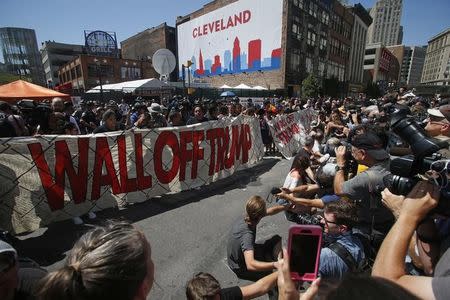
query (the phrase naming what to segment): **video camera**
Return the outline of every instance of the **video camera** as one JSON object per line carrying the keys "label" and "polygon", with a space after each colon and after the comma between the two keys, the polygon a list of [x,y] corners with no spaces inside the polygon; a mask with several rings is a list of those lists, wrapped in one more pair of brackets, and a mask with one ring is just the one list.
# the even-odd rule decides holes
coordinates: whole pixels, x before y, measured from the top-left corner
{"label": "video camera", "polygon": [[17,106],[23,115],[24,117],[25,123],[34,128],[38,126],[45,127],[47,126],[49,116],[52,111],[48,105],[43,104],[39,104],[32,100],[22,100],[17,103]]}
{"label": "video camera", "polygon": [[384,177],[383,180],[384,186],[388,188],[392,193],[405,195],[409,193],[417,182],[419,181],[418,174],[423,174],[430,170],[434,170],[440,174],[437,184],[442,187],[439,205],[434,212],[450,216],[450,191],[448,187],[447,174],[450,173],[447,169],[448,164],[440,161],[450,159],[437,152],[440,150],[448,147],[448,143],[429,137],[422,127],[409,115],[410,111],[407,106],[399,105],[392,106],[390,125],[392,130],[410,145],[413,155],[408,155],[397,158],[391,161],[390,170],[392,174]]}

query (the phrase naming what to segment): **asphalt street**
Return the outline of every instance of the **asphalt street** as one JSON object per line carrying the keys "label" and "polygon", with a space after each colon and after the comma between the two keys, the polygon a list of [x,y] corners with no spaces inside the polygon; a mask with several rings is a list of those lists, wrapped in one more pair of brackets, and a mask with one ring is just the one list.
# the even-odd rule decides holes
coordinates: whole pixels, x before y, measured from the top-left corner
{"label": "asphalt street", "polygon": [[[249,284],[249,282],[239,280],[226,265],[226,247],[229,230],[236,219],[243,214],[246,200],[253,195],[259,195],[266,198],[271,188],[282,184],[290,166],[289,161],[275,157],[266,157],[261,163],[249,169],[241,171],[230,177],[197,190],[193,190],[171,195],[167,195],[122,209],[110,209],[98,213],[94,221],[86,220],[85,225],[76,226],[70,221],[52,224],[47,228],[43,228],[31,234],[21,236],[17,247],[20,253],[33,259],[50,271],[61,265],[76,239],[95,224],[100,224],[107,219],[128,219],[145,233],[152,246],[152,257],[156,268],[154,286],[148,299],[185,299],[184,291],[187,280],[200,271],[212,273],[224,287]],[[258,226],[257,233],[257,240],[264,240],[275,234],[281,235],[285,245],[289,224],[283,214],[264,218]]]}

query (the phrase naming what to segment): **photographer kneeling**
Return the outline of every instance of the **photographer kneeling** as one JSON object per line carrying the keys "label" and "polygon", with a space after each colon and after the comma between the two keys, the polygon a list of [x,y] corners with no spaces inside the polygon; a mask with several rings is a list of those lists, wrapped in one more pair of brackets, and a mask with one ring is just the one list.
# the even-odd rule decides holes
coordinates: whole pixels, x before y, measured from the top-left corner
{"label": "photographer kneeling", "polygon": [[400,207],[398,219],[388,234],[383,242],[376,258],[372,273],[373,276],[378,276],[395,282],[422,299],[447,299],[450,292],[450,273],[449,269],[450,261],[450,251],[448,248],[435,266],[433,277],[407,275],[405,271],[405,258],[410,241],[415,231],[419,229],[425,222],[423,221],[432,209],[437,206],[440,192],[439,187],[423,181],[415,185],[413,189],[403,201],[403,197],[392,194],[386,190],[383,193],[383,203],[390,204],[397,201]]}
{"label": "photographer kneeling", "polygon": [[371,246],[376,249],[380,246],[383,239],[391,227],[394,221],[394,217],[390,211],[381,205],[381,196],[377,189],[383,185],[383,177],[390,174],[389,169],[390,160],[388,154],[383,147],[383,142],[378,136],[370,132],[364,132],[353,137],[351,143],[351,155],[359,164],[367,166],[368,169],[358,174],[353,178],[346,180],[345,175],[346,157],[346,146],[341,146],[336,149],[336,157],[337,161],[336,174],[334,180],[334,191],[336,195],[342,196],[346,196],[351,200],[357,202],[358,216],[359,221],[355,228],[364,238],[371,242]]}

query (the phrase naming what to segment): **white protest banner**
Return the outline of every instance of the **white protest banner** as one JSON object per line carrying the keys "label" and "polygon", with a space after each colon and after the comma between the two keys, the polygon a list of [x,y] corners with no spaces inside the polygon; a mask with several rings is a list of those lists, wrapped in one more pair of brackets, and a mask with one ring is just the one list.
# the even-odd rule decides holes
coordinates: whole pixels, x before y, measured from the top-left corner
{"label": "white protest banner", "polygon": [[250,167],[260,161],[264,154],[258,119],[243,116],[232,119],[228,118],[189,126],[157,129],[128,131],[84,136],[44,136],[21,138],[0,139],[0,228],[16,233],[29,232],[53,222],[120,205],[125,202],[132,203],[141,202],[169,192],[178,192],[202,186],[229,176],[238,170]]}
{"label": "white protest banner", "polygon": [[303,140],[310,130],[311,122],[316,119],[317,115],[315,111],[310,108],[310,109],[297,112],[287,115],[280,115],[268,122],[269,127],[276,146],[283,156],[288,159],[292,158],[299,150],[302,146]]}

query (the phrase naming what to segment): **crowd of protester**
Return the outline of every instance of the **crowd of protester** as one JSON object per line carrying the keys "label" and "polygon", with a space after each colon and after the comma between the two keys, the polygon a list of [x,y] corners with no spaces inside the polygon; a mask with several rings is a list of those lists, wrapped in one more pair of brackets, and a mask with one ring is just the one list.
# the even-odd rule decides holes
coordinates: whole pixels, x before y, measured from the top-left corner
{"label": "crowd of protester", "polygon": [[[227,264],[236,277],[255,282],[246,286],[223,287],[213,275],[202,272],[195,275],[186,284],[186,299],[251,299],[268,293],[270,298],[289,299],[446,299],[450,294],[450,233],[449,210],[440,205],[448,200],[448,141],[450,137],[450,107],[447,99],[438,96],[431,98],[407,97],[404,88],[378,99],[368,99],[363,95],[353,98],[335,99],[324,97],[305,99],[275,97],[264,99],[261,103],[233,98],[218,101],[202,100],[192,101],[179,97],[159,102],[139,99],[132,104],[110,102],[106,105],[83,101],[78,109],[58,98],[53,99],[48,107],[19,103],[16,107],[0,102],[1,136],[23,136],[41,134],[87,134],[139,128],[155,128],[188,125],[242,115],[258,118],[266,152],[274,152],[275,148],[267,123],[276,116],[311,108],[317,112],[317,119],[312,122],[309,134],[293,159],[284,181],[269,201],[258,195],[251,195],[245,205],[243,214],[238,217],[230,229],[227,245]],[[34,284],[19,284],[20,260],[14,248],[5,242],[0,242],[0,299],[131,299],[146,299],[155,280],[150,244],[140,230],[125,222],[110,222],[106,225],[94,228],[78,240],[61,268],[46,275],[39,281],[24,277]],[[279,231],[262,243],[256,243],[257,227],[262,219],[282,212],[292,224],[315,224],[323,227],[324,240],[320,253],[319,278],[310,284],[291,281],[289,255],[283,247]],[[414,130],[402,129],[439,146],[426,170],[422,168],[409,190],[402,194],[385,183],[394,171],[391,167],[392,158],[407,155],[416,155],[417,146],[407,144],[412,139],[392,130],[394,114],[406,107],[415,125]]]}

